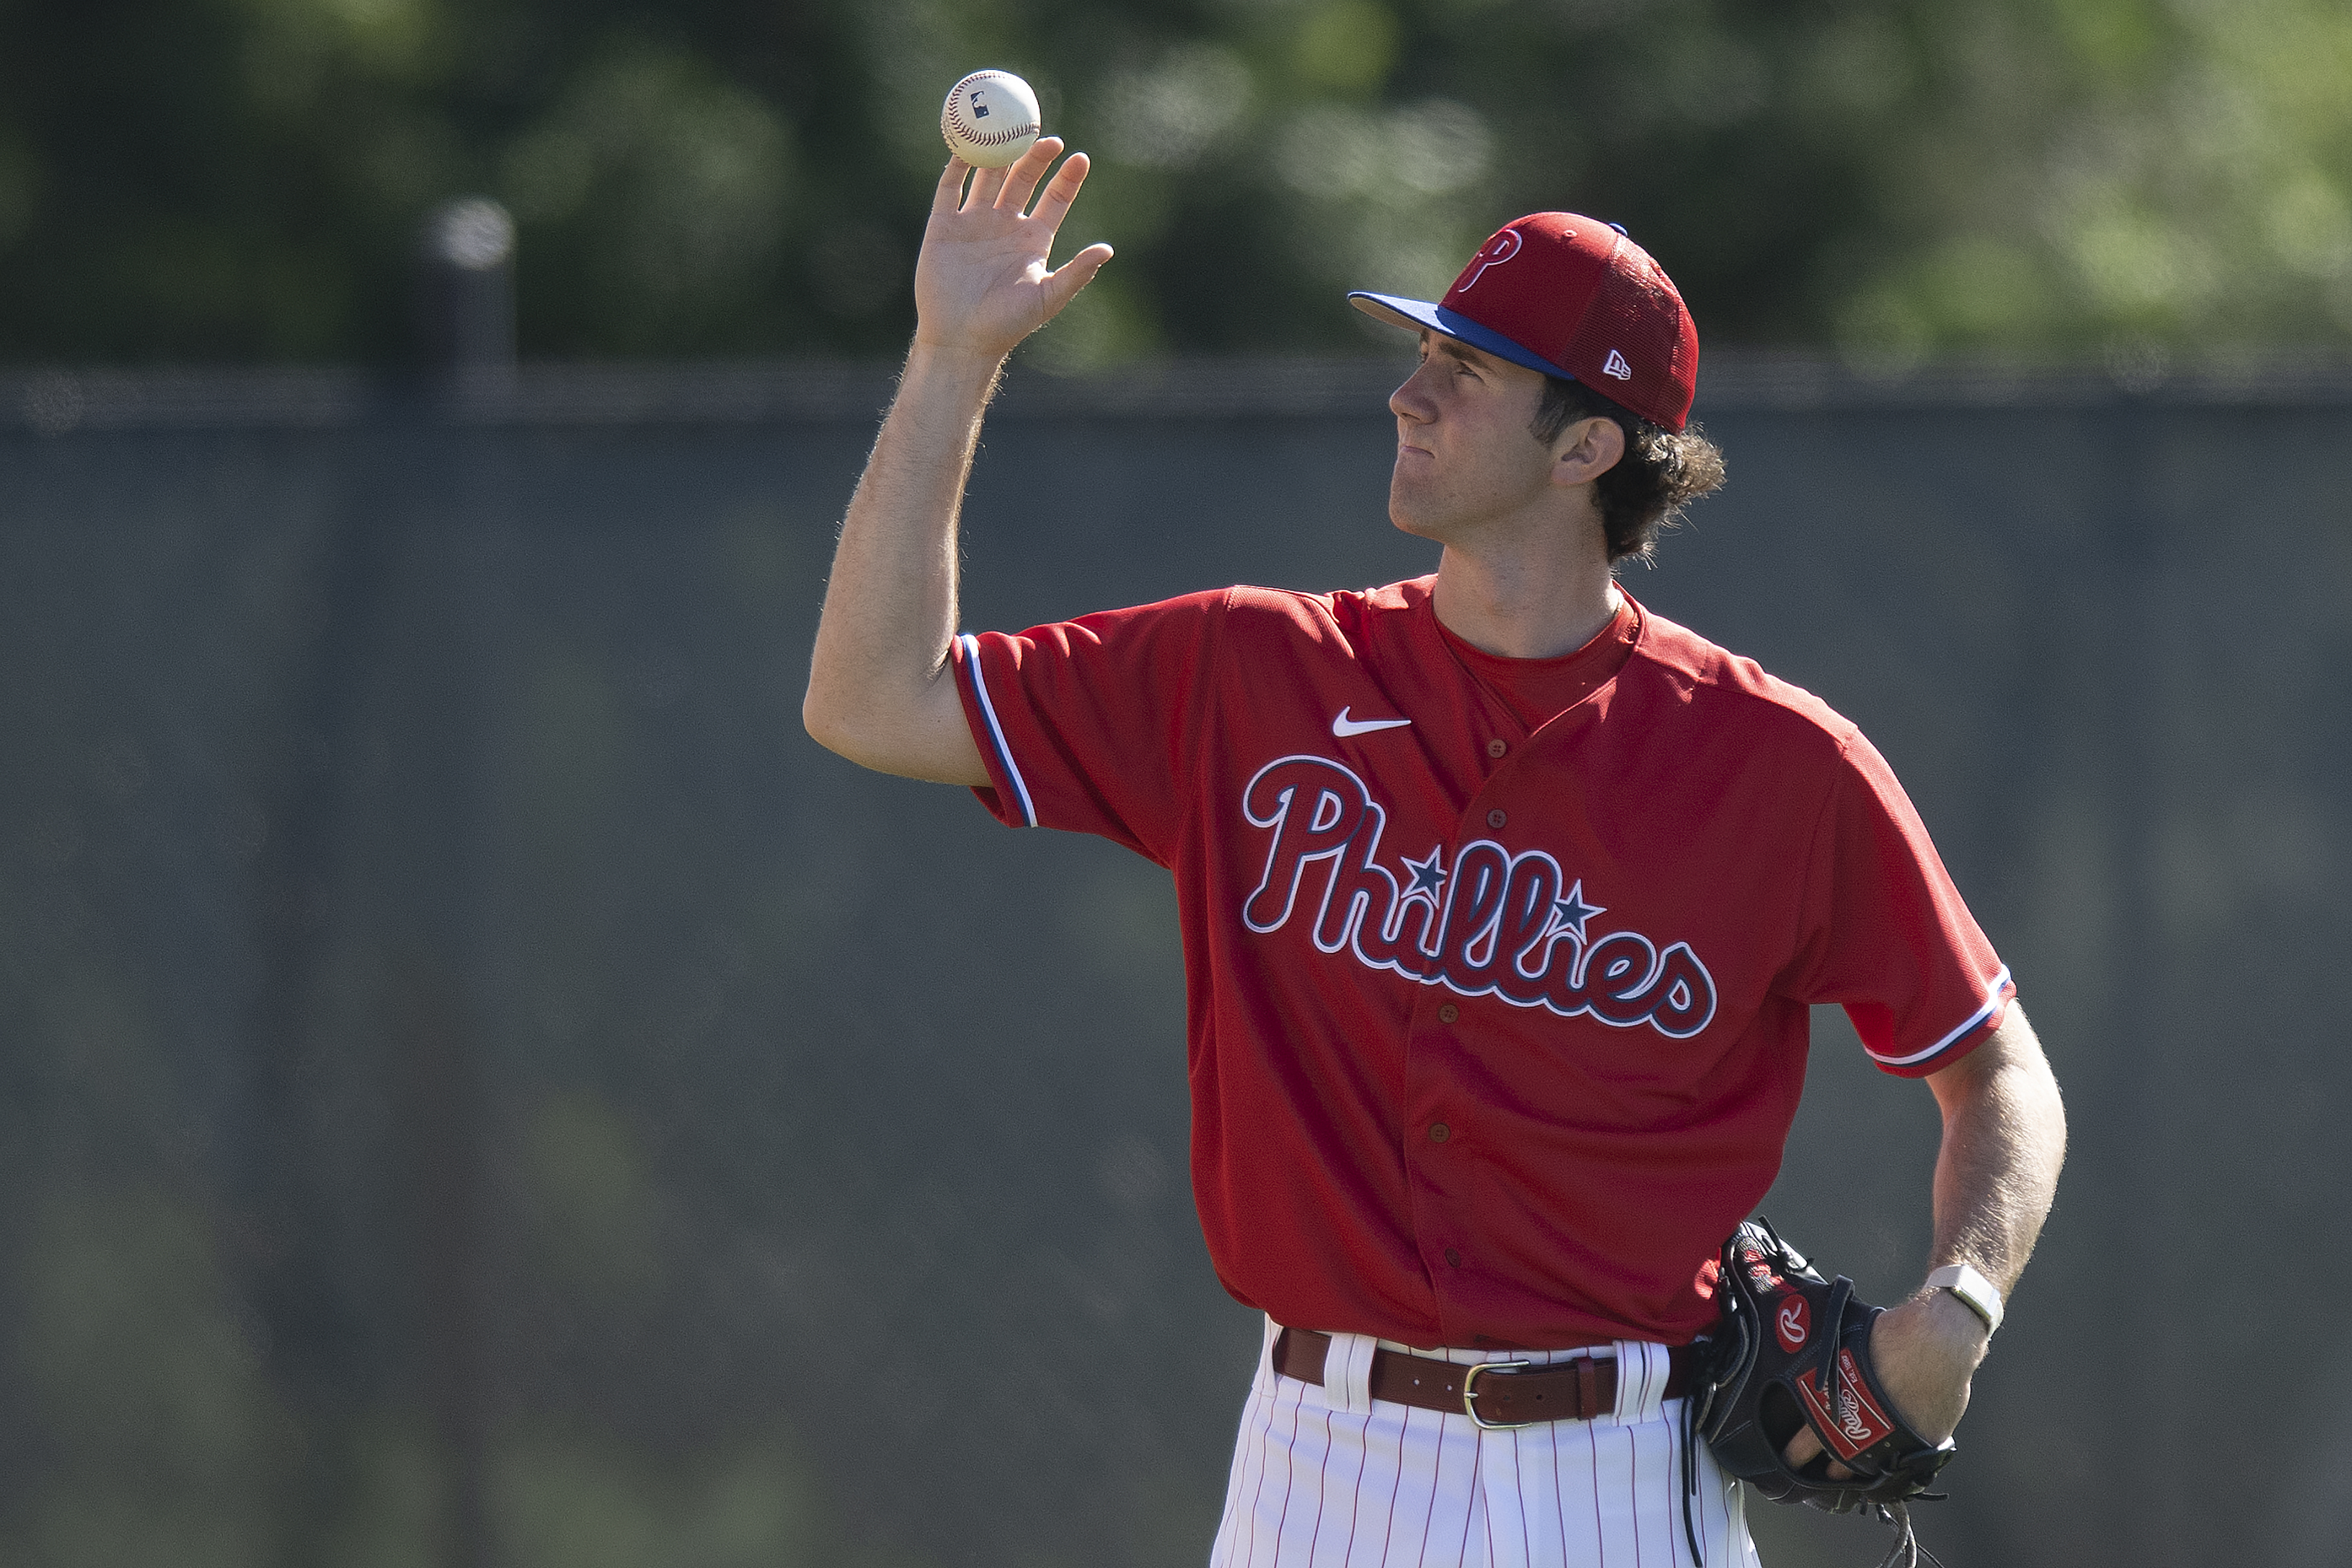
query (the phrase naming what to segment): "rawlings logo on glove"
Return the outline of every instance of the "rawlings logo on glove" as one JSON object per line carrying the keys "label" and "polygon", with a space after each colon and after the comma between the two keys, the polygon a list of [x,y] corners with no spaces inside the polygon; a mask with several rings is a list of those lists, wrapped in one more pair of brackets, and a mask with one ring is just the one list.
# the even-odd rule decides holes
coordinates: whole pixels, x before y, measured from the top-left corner
{"label": "rawlings logo on glove", "polygon": [[[1910,1500],[1939,1498],[1925,1489],[1956,1451],[1951,1440],[1931,1445],[1903,1422],[1877,1378],[1868,1350],[1871,1326],[1883,1310],[1854,1300],[1849,1279],[1827,1281],[1760,1217],[1743,1225],[1726,1241],[1715,1274],[1719,1321],[1699,1346],[1701,1356],[1685,1428],[1685,1528],[1695,1562],[1702,1560],[1689,1509],[1696,1484],[1695,1443],[1704,1440],[1722,1469],[1776,1502],[1801,1502],[1834,1512],[1875,1511],[1895,1528],[1899,1537],[1880,1568],[1915,1568],[1923,1556],[1907,1514]],[[1810,1426],[1825,1450],[1799,1469],[1781,1458],[1789,1441]],[[1853,1473],[1839,1479],[1829,1474],[1833,1462]]]}
{"label": "rawlings logo on glove", "polygon": [[1894,1432],[1895,1424],[1864,1391],[1861,1372],[1851,1350],[1839,1350],[1840,1397],[1833,1414],[1821,1372],[1799,1377],[1795,1388],[1804,1403],[1810,1423],[1842,1461],[1854,1458]]}
{"label": "rawlings logo on glove", "polygon": [[1775,1316],[1776,1333],[1784,1349],[1792,1352],[1801,1349],[1808,1336],[1809,1310],[1802,1295],[1792,1294],[1780,1306]]}

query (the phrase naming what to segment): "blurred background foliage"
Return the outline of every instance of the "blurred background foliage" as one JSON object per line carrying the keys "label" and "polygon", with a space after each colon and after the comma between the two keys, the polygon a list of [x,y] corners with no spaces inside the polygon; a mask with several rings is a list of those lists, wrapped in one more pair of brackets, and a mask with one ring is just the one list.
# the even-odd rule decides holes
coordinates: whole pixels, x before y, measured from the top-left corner
{"label": "blurred background foliage", "polygon": [[1714,342],[1829,347],[1868,357],[1981,350],[2024,356],[2347,343],[2352,317],[2352,7],[2323,0],[95,0],[0,8],[0,356],[16,362],[383,360],[404,342],[410,237],[434,202],[467,191],[498,195],[519,217],[522,350],[536,356],[890,353],[908,331],[908,275],[940,151],[934,122],[946,86],[983,64],[1018,69],[1039,88],[1049,123],[1100,161],[1068,239],[1110,238],[1121,258],[1036,353],[1074,367],[1166,352],[1347,351],[1363,341],[1337,289],[1440,289],[1475,241],[1515,212],[1567,205],[1623,222],[1669,266]]}

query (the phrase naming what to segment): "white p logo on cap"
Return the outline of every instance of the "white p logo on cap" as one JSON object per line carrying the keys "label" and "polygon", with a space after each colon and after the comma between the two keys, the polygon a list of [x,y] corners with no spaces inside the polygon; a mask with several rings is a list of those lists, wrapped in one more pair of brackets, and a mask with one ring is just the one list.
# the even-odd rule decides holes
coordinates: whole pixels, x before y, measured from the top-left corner
{"label": "white p logo on cap", "polygon": [[1523,243],[1521,235],[1517,229],[1506,228],[1496,235],[1473,260],[1475,268],[1458,286],[1455,292],[1465,292],[1474,286],[1487,268],[1507,261],[1518,253]]}

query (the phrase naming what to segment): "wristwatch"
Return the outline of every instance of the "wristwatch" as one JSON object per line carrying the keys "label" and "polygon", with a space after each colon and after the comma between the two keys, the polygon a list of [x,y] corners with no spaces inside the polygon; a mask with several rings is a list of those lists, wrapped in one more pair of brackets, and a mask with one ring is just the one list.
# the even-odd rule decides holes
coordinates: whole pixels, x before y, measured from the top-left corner
{"label": "wristwatch", "polygon": [[1989,1333],[1999,1329],[2004,1315],[2003,1300],[1999,1289],[1979,1271],[1968,1264],[1952,1264],[1932,1270],[1926,1279],[1927,1288],[1948,1289],[1985,1322]]}

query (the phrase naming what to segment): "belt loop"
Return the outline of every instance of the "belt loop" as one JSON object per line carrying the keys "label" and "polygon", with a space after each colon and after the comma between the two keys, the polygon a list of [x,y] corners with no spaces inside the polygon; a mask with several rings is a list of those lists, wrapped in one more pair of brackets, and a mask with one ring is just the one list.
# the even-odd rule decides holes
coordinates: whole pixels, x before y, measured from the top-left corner
{"label": "belt loop", "polygon": [[1332,1411],[1369,1416],[1374,1408],[1370,1379],[1373,1358],[1379,1347],[1376,1340],[1370,1336],[1350,1333],[1333,1333],[1325,1355],[1323,1386],[1325,1401]]}
{"label": "belt loop", "polygon": [[1619,1341],[1615,1342],[1617,1374],[1615,1420],[1626,1426],[1659,1420],[1671,1373],[1671,1352],[1667,1346],[1651,1342]]}

